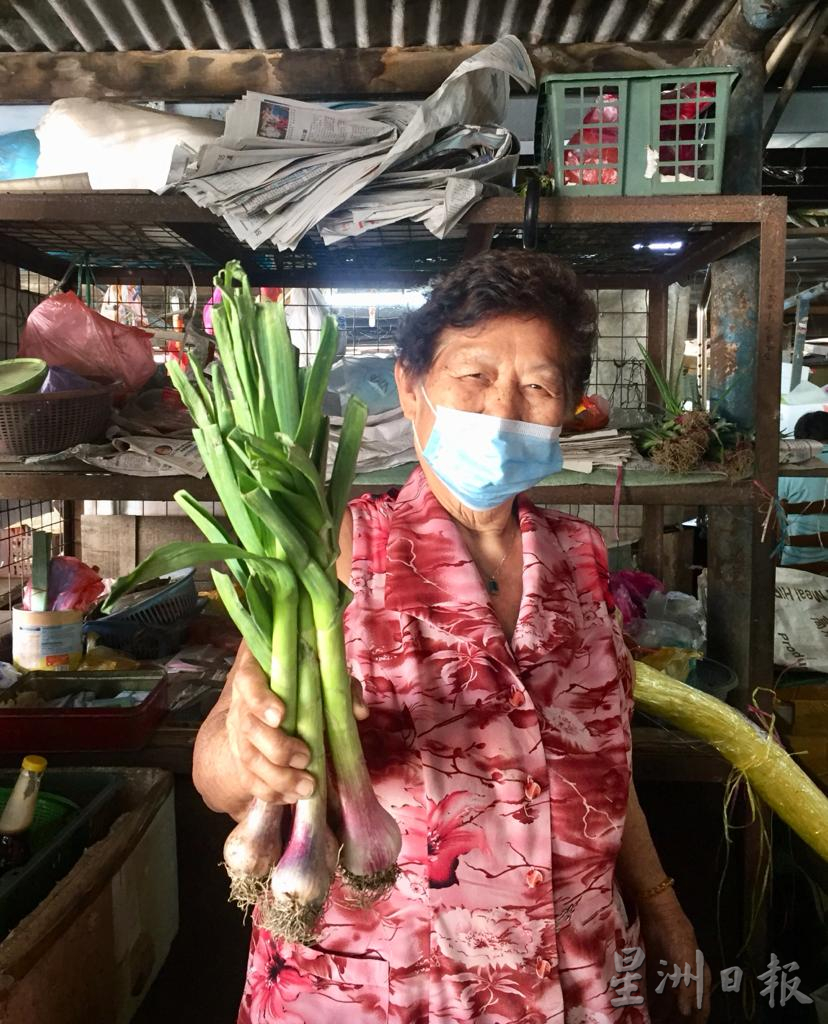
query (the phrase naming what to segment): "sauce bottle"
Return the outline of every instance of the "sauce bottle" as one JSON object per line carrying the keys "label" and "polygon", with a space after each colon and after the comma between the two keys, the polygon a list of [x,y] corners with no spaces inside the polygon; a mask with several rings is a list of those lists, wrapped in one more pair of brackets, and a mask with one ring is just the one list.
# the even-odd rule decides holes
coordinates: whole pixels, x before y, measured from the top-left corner
{"label": "sauce bottle", "polygon": [[12,792],[0,816],[0,874],[8,870],[19,867],[27,861],[31,853],[28,832],[33,820],[42,777],[47,764],[46,759],[37,755],[27,755],[22,762],[21,770]]}

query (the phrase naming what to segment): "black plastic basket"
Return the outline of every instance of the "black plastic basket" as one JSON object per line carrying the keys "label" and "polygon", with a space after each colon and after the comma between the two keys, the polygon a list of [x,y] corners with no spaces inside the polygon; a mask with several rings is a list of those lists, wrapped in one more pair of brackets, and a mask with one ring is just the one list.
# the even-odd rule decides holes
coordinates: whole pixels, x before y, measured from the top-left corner
{"label": "black plastic basket", "polygon": [[96,441],[104,435],[110,419],[112,390],[103,386],[86,389],[51,393],[25,394],[0,396],[0,454],[19,457],[58,452],[78,444]]}

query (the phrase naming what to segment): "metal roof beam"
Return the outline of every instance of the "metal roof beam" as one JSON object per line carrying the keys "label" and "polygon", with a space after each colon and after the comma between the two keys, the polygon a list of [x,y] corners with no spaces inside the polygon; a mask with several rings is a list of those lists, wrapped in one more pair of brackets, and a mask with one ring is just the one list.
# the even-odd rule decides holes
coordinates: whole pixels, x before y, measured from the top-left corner
{"label": "metal roof beam", "polygon": [[118,51],[123,52],[129,49],[119,28],[106,10],[103,0],[84,0],[87,7],[95,18],[109,40]]}

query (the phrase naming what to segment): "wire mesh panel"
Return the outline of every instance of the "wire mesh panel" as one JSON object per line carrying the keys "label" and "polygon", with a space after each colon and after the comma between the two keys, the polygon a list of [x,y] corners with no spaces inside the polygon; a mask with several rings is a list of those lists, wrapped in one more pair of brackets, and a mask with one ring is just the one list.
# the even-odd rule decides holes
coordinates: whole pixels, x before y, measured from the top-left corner
{"label": "wire mesh panel", "polygon": [[593,295],[599,313],[598,324],[599,337],[590,380],[590,391],[607,399],[612,410],[612,424],[620,428],[639,422],[646,407],[646,375],[642,349],[647,347],[648,293],[644,290],[596,290]]}
{"label": "wire mesh panel", "polygon": [[[64,536],[63,503],[23,501],[0,494],[0,636],[9,630],[8,614],[3,614],[19,601],[22,585],[31,574],[32,532],[37,530],[49,533],[52,539],[52,554],[63,551]],[[14,358],[17,352],[20,333],[28,315],[37,304],[57,283],[49,277],[20,271],[14,266],[0,264],[0,358]]]}
{"label": "wire mesh panel", "polygon": [[[648,291],[641,289],[618,290],[602,289],[591,292],[598,310],[598,339],[588,389],[589,393],[607,398],[611,408],[611,425],[621,428],[640,422],[646,408],[646,391],[645,368],[641,347],[647,348]],[[638,505],[622,505],[617,509],[610,505],[567,505],[553,507],[577,516],[593,524],[601,531],[610,550],[624,548],[636,542],[641,536],[644,510]]]}

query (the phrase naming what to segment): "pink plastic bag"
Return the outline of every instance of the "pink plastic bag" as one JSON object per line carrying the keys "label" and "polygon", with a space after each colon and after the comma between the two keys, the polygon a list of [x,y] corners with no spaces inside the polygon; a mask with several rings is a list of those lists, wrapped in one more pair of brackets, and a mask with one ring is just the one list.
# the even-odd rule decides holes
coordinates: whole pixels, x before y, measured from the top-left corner
{"label": "pink plastic bag", "polygon": [[[54,611],[78,610],[86,612],[97,602],[104,592],[105,586],[96,569],[71,556],[56,556],[50,560],[48,573],[47,610]],[[22,598],[22,606],[24,610],[30,610],[31,590],[31,579],[26,584]]]}
{"label": "pink plastic bag", "polygon": [[107,319],[91,309],[71,291],[46,297],[30,314],[22,333],[18,355],[41,358],[50,366],[62,366],[83,376],[121,382],[118,391],[121,395],[139,390],[155,372],[150,334],[140,329],[122,325]]}
{"label": "pink plastic bag", "polygon": [[610,575],[609,588],[617,607],[621,612],[625,626],[646,616],[646,600],[653,591],[664,592],[666,588],[662,581],[649,574],[635,570],[621,570]]}

